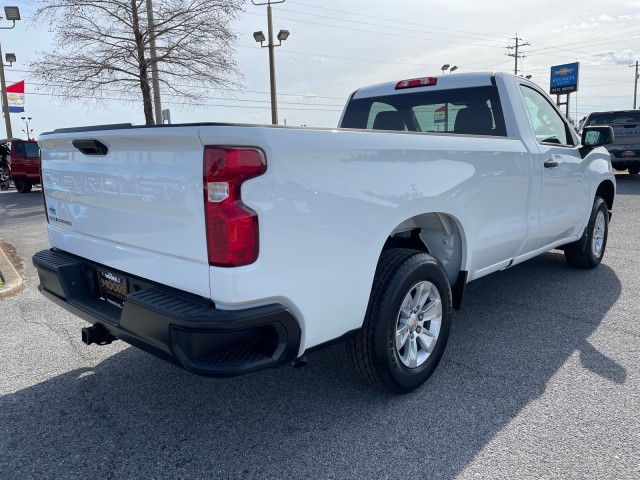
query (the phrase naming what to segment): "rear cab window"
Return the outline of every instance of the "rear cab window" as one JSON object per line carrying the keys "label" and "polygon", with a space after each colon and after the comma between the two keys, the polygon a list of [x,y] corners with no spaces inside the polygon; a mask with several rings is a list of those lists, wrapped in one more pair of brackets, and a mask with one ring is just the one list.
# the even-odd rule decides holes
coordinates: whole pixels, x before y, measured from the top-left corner
{"label": "rear cab window", "polygon": [[506,129],[498,92],[496,86],[488,86],[425,92],[416,92],[397,94],[379,97],[356,99],[350,101],[346,109],[341,127],[348,128],[418,132],[426,132],[477,135],[506,136]]}
{"label": "rear cab window", "polygon": [[640,124],[640,111],[625,111],[621,112],[610,112],[593,114],[588,117],[583,126],[594,125],[601,125]]}

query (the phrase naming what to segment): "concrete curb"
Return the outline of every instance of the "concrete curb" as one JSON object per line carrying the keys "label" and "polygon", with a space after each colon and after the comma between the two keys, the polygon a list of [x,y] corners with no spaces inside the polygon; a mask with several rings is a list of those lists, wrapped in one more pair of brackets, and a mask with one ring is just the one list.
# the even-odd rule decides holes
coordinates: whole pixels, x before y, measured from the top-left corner
{"label": "concrete curb", "polygon": [[7,297],[23,286],[22,279],[5,254],[1,246],[0,247],[0,275],[4,281],[4,285],[0,286],[0,299]]}

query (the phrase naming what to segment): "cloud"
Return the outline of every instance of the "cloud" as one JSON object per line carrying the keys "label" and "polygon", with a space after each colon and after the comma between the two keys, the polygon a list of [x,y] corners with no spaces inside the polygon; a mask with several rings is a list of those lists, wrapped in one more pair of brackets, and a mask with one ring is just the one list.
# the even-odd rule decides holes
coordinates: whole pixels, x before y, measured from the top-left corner
{"label": "cloud", "polygon": [[627,65],[634,62],[636,57],[632,50],[625,50],[618,52],[610,50],[608,51],[598,52],[591,54],[589,60],[592,65]]}
{"label": "cloud", "polygon": [[580,30],[584,29],[588,29],[600,26],[614,22],[624,22],[633,20],[633,17],[626,15],[620,15],[616,18],[603,14],[597,17],[592,17],[587,21],[583,21],[577,24],[569,25],[564,27],[565,30],[570,29],[576,29]]}

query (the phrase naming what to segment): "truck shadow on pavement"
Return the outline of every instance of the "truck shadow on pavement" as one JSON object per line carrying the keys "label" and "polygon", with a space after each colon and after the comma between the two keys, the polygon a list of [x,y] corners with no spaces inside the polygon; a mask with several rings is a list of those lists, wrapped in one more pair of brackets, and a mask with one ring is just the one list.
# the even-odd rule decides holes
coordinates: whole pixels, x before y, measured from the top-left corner
{"label": "truck shadow on pavement", "polygon": [[605,265],[587,272],[569,268],[560,252],[552,252],[503,272],[470,283],[461,311],[454,314],[454,324],[444,360],[424,387],[406,396],[391,396],[371,390],[356,377],[343,346],[337,345],[310,355],[308,366],[298,369],[284,367],[233,379],[208,379],[195,376],[132,348],[122,350],[93,368],[78,369],[1,398],[0,470],[11,477],[110,478],[375,478],[448,478],[456,476],[518,415],[549,388],[563,387],[563,365],[574,362],[586,370],[616,384],[625,382],[626,370],[597,351],[589,342],[590,335],[604,322],[607,312],[621,295],[621,285],[614,271]]}

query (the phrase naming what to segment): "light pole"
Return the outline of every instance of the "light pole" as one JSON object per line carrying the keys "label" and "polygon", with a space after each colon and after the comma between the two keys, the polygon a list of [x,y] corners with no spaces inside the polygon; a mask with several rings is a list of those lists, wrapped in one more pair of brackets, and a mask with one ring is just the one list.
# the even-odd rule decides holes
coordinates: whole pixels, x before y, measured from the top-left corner
{"label": "light pole", "polygon": [[443,75],[447,69],[448,70],[450,66],[449,64],[445,64],[441,67],[442,73]]}
{"label": "light pole", "polygon": [[32,128],[30,131],[29,124],[29,123],[32,119],[32,117],[21,117],[21,119],[25,122],[26,128],[27,129],[22,131],[25,132],[27,136],[27,140],[29,140],[31,137],[31,133],[33,132]]}
{"label": "light pole", "polygon": [[[0,87],[2,91],[3,114],[4,114],[7,138],[11,138],[13,136],[11,126],[9,111],[8,100],[4,70],[4,66],[10,66],[16,59],[15,54],[8,54],[6,59],[9,65],[4,65],[4,61],[2,59],[2,55],[1,44],[0,46]],[[12,27],[0,27],[0,29],[11,29],[15,27],[15,22],[21,19],[19,9],[17,6],[5,6],[4,9],[6,19],[13,22]]]}
{"label": "light pole", "polygon": [[269,51],[270,84],[271,96],[272,124],[278,125],[277,102],[276,89],[275,70],[274,47],[279,46],[287,39],[290,33],[288,30],[280,30],[277,36],[279,43],[275,46],[273,39],[272,12],[271,4],[284,3],[285,0],[279,0],[277,1],[269,0],[265,3],[257,3],[253,0],[251,1],[255,5],[267,5],[268,27],[268,45],[263,45],[265,37],[262,31],[253,32],[253,36],[256,42],[260,43],[262,49],[266,47],[270,50]]}
{"label": "light pole", "polygon": [[458,67],[454,65],[454,66],[451,67],[449,71],[450,73],[450,74],[457,70],[458,68]]}

